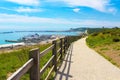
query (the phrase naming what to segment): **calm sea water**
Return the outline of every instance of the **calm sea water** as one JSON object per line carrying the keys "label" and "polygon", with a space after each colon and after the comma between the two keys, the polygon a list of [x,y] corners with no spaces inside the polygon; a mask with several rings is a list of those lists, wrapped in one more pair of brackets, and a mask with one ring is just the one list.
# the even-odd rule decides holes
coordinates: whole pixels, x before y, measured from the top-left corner
{"label": "calm sea water", "polygon": [[42,35],[66,35],[64,36],[71,35],[78,35],[78,32],[13,32],[15,33],[10,33],[0,34],[0,45],[5,44],[12,44],[8,42],[5,42],[5,40],[16,40],[25,36],[37,33],[37,34]]}

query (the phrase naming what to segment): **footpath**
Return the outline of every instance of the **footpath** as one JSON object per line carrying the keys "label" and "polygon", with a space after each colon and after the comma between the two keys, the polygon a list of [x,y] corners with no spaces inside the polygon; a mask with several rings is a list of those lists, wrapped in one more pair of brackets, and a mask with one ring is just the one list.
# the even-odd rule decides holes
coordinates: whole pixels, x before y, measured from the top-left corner
{"label": "footpath", "polygon": [[80,39],[72,44],[69,49],[61,66],[57,72],[55,79],[56,80],[120,80],[120,69],[115,66],[108,61],[96,52],[88,47],[85,42],[86,38],[81,38],[83,39]]}

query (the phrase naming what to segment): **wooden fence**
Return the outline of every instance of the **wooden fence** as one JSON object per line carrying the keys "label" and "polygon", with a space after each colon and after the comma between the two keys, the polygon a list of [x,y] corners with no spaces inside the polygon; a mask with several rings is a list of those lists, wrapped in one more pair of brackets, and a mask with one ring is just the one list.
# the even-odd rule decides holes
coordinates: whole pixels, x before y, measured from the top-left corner
{"label": "wooden fence", "polygon": [[[69,42],[68,37],[64,37],[66,38],[61,38],[60,40],[56,40],[52,42],[52,45],[48,48],[41,52],[40,53],[39,48],[33,49],[29,52],[30,56],[29,55],[29,60],[20,68],[14,73],[12,73],[14,74],[7,79],[8,80],[19,80],[25,73],[29,71],[30,75],[30,80],[40,80],[41,75],[44,73],[48,66],[50,66],[51,61],[52,63],[52,67],[47,76],[45,79],[46,80],[48,79],[50,75],[53,70],[56,72],[57,70],[58,64],[57,64],[59,60],[62,60],[63,56],[66,52],[66,50],[67,50],[69,46]],[[42,57],[50,51],[51,49],[52,51],[52,56],[45,65],[41,68],[40,67],[40,63],[41,63],[40,61],[41,57]],[[56,48],[59,46],[59,49]],[[59,53],[59,57],[58,55]]]}

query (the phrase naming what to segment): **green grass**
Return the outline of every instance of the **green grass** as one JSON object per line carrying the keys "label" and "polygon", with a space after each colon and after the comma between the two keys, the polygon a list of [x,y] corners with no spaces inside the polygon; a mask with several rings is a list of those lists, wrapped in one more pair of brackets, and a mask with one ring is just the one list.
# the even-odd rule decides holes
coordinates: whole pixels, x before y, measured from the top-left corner
{"label": "green grass", "polygon": [[[45,45],[40,45],[25,47],[22,48],[11,52],[8,52],[0,54],[0,80],[6,80],[8,77],[9,76],[22,66],[24,63],[28,61],[29,57],[29,53],[30,49],[36,48],[40,48],[40,51],[42,51],[51,45],[52,44],[47,44]],[[40,68],[42,68],[50,58],[52,55],[52,51],[50,51],[50,52],[40,59]],[[70,36],[69,39],[69,41],[68,41],[70,44],[75,41],[81,38],[81,36]],[[51,64],[46,70],[43,75],[42,74],[41,80],[44,80],[46,76],[50,70],[52,66],[51,67],[52,63],[51,62]],[[29,80],[29,71],[24,75],[22,76],[21,80]],[[53,77],[55,74],[53,71],[50,77],[50,80],[53,80]],[[61,62],[60,60],[58,64],[62,63]],[[59,48],[58,46],[57,48]]]}
{"label": "green grass", "polygon": [[[102,29],[98,32],[94,31],[95,29],[91,31],[89,31],[93,33],[89,34],[88,38],[86,40],[87,44],[89,47],[94,49],[108,60],[113,64],[117,66],[120,65],[119,63],[114,61],[114,57],[109,57],[113,54],[115,53],[113,52],[116,52],[116,56],[120,56],[120,54],[118,54],[120,51],[120,28],[115,29],[117,28],[112,29],[108,28],[110,29]],[[107,52],[111,52],[111,54],[107,54]]]}
{"label": "green grass", "polygon": [[113,44],[117,42],[120,42],[120,29],[109,29],[107,30],[107,29],[100,32],[95,32],[89,35],[89,36],[86,41],[87,41],[87,43],[90,47],[94,48],[98,46],[107,45]]}
{"label": "green grass", "polygon": [[[13,73],[14,72],[24,64],[29,58],[29,50],[33,48],[38,47],[39,47],[41,52],[43,50],[50,46],[50,44],[46,44],[48,45],[40,45],[42,46],[39,45],[31,47],[25,47],[16,51],[14,51],[6,53],[0,54],[0,80],[6,80],[9,74]],[[51,56],[51,52],[49,53],[48,54],[43,57],[45,58],[41,58],[40,68],[41,67],[42,67],[47,61]],[[26,74],[26,76],[24,76],[23,76],[22,80],[29,80],[29,78],[27,77],[25,77],[30,75]]]}

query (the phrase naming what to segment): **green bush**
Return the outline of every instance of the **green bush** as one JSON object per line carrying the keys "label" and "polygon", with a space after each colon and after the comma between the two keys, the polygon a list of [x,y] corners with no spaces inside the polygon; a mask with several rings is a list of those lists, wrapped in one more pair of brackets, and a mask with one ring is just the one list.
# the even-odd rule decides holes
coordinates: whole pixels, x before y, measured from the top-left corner
{"label": "green bush", "polygon": [[120,40],[119,38],[113,38],[113,42],[119,42]]}

